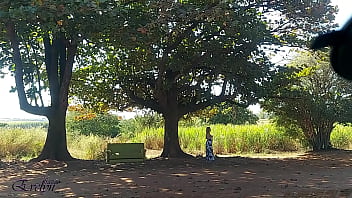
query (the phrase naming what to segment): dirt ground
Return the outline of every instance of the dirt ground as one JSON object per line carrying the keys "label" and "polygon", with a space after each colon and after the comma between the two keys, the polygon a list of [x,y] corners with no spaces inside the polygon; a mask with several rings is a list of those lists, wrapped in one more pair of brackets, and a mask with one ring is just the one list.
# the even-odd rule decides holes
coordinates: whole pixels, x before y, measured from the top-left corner
{"label": "dirt ground", "polygon": [[0,162],[0,197],[121,197],[125,198],[132,197],[210,197],[214,198],[233,197],[352,197],[352,151],[331,151],[315,154],[309,153],[295,157],[285,158],[274,157],[268,158],[218,157],[214,163],[206,163],[203,158],[185,159],[153,159],[147,160],[143,163],[124,163],[112,165],[108,165],[101,161],[76,161],[68,162],[44,161],[36,163],[12,162]]}

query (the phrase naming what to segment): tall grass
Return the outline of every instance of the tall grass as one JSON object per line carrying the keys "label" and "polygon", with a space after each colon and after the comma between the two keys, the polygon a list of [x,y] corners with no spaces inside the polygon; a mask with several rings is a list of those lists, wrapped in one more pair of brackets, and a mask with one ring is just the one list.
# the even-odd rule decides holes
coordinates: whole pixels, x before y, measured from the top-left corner
{"label": "tall grass", "polygon": [[[46,129],[40,128],[23,129],[19,128],[0,128],[0,159],[18,159],[27,160],[38,156],[42,149],[45,142],[46,136]],[[68,149],[74,158],[85,159],[89,160],[94,159],[104,159],[104,153],[106,145],[107,139],[97,136],[89,135],[91,136],[80,135],[74,136],[68,135]]]}
{"label": "tall grass", "polygon": [[0,158],[14,159],[15,158],[17,159],[25,157],[29,158],[37,156],[40,152],[44,144],[46,135],[45,130],[40,128],[35,128],[28,130],[29,129],[13,128],[2,128],[0,131]]}
{"label": "tall grass", "polygon": [[72,156],[79,159],[94,160],[102,160],[105,158],[105,154],[107,139],[100,136],[94,135],[77,135],[73,136],[68,136],[68,149]]}
{"label": "tall grass", "polygon": [[352,126],[347,126],[337,125],[334,129],[331,134],[331,142],[334,148],[345,149],[351,149],[352,147]]}
{"label": "tall grass", "polygon": [[[213,138],[213,144],[214,152],[218,154],[241,153],[256,153],[273,151],[293,151],[297,150],[299,146],[296,141],[285,135],[283,131],[279,131],[273,124],[253,125],[226,125],[218,124],[216,125],[211,125]],[[179,130],[180,145],[184,151],[198,155],[204,153],[205,139],[205,127],[197,126],[199,127],[180,127]],[[157,129],[145,129],[140,133],[136,134],[132,141],[139,142],[144,142],[147,149],[161,149],[163,145],[163,129],[159,128]]]}
{"label": "tall grass", "polygon": [[[216,154],[251,153],[256,153],[278,151],[294,151],[302,148],[298,140],[293,139],[289,137],[282,131],[273,124],[245,125],[222,125],[211,125],[212,133],[214,137],[213,147]],[[130,136],[113,138],[106,138],[93,135],[86,136],[84,135],[76,135],[68,134],[68,148],[73,157],[81,159],[104,159],[104,155],[107,142],[144,142],[147,149],[162,149],[163,145],[163,128],[153,129],[147,128],[131,137]],[[29,159],[38,156],[44,144],[46,136],[46,129],[42,128],[21,129],[19,128],[0,128],[0,159]],[[180,144],[185,152],[197,155],[204,153],[205,139],[205,127],[198,126],[196,127],[180,127],[179,132]],[[348,149],[352,149],[352,127],[338,125],[331,134],[331,142],[335,148]]]}

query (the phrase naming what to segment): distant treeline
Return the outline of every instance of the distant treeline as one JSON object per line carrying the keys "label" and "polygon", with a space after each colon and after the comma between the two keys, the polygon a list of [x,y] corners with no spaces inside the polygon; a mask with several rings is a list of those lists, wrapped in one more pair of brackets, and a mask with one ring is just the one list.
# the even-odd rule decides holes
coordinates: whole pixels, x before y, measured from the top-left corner
{"label": "distant treeline", "polygon": [[10,122],[0,122],[0,128],[19,128],[23,129],[38,128],[47,128],[48,126],[48,122],[46,121],[14,121]]}

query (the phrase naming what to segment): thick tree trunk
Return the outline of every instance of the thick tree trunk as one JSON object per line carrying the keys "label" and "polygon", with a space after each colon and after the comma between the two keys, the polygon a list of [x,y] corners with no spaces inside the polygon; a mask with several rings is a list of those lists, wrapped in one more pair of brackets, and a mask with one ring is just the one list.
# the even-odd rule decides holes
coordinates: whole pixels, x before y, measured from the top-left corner
{"label": "thick tree trunk", "polygon": [[48,115],[49,125],[46,140],[43,148],[41,153],[38,157],[31,160],[32,161],[39,161],[47,159],[49,159],[61,161],[67,161],[74,160],[76,159],[72,157],[68,151],[67,147],[66,130],[65,124],[66,120],[66,112],[61,112],[55,111],[57,112],[53,113],[49,116]]}
{"label": "thick tree trunk", "polygon": [[161,157],[175,157],[177,158],[182,157],[188,157],[192,156],[183,152],[182,150],[179,143],[178,128],[178,123],[179,119],[177,115],[171,112],[169,114],[165,115],[164,116],[165,121],[164,132],[164,146],[163,151],[161,155]]}
{"label": "thick tree trunk", "polygon": [[[53,35],[51,39],[48,32],[43,39],[45,54],[45,62],[51,99],[51,106],[47,107],[41,106],[43,107],[34,106],[29,103],[27,99],[27,95],[24,82],[24,71],[22,57],[21,59],[20,43],[18,39],[14,24],[10,22],[6,24],[6,29],[13,51],[13,61],[16,67],[15,74],[16,85],[21,109],[32,114],[46,116],[49,121],[49,126],[46,141],[43,149],[40,155],[31,161],[38,161],[46,159],[61,160],[74,160],[67,149],[66,131],[65,126],[66,116],[66,112],[68,105],[68,91],[71,78],[74,59],[77,52],[77,44],[72,40],[65,39],[63,34]],[[59,71],[58,66],[60,66],[60,74]],[[39,81],[42,79],[36,79]]]}
{"label": "thick tree trunk", "polygon": [[319,129],[316,129],[317,132],[312,143],[313,151],[319,151],[330,150],[332,147],[330,141],[330,136],[333,129],[333,123],[329,123],[325,124],[321,124],[323,125],[317,128]]}
{"label": "thick tree trunk", "polygon": [[315,134],[314,138],[313,136],[312,145],[313,151],[320,151],[322,146],[322,138],[321,133],[316,133],[318,134]]}

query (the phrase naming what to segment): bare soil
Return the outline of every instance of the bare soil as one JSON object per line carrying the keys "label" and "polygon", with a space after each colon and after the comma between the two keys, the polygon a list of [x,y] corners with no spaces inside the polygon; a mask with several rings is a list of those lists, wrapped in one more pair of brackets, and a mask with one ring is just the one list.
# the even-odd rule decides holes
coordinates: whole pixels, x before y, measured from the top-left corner
{"label": "bare soil", "polygon": [[207,163],[204,158],[182,159],[160,159],[156,158],[147,160],[143,163],[125,163],[110,165],[102,161],[82,161],[60,162],[47,160],[35,163],[19,162],[0,162],[0,197],[121,197],[125,198],[132,197],[210,197],[214,198],[233,197],[352,197],[352,151],[345,151],[337,150],[320,153],[307,153],[302,155],[285,157],[273,156],[266,158],[232,157],[218,157],[214,163]]}

